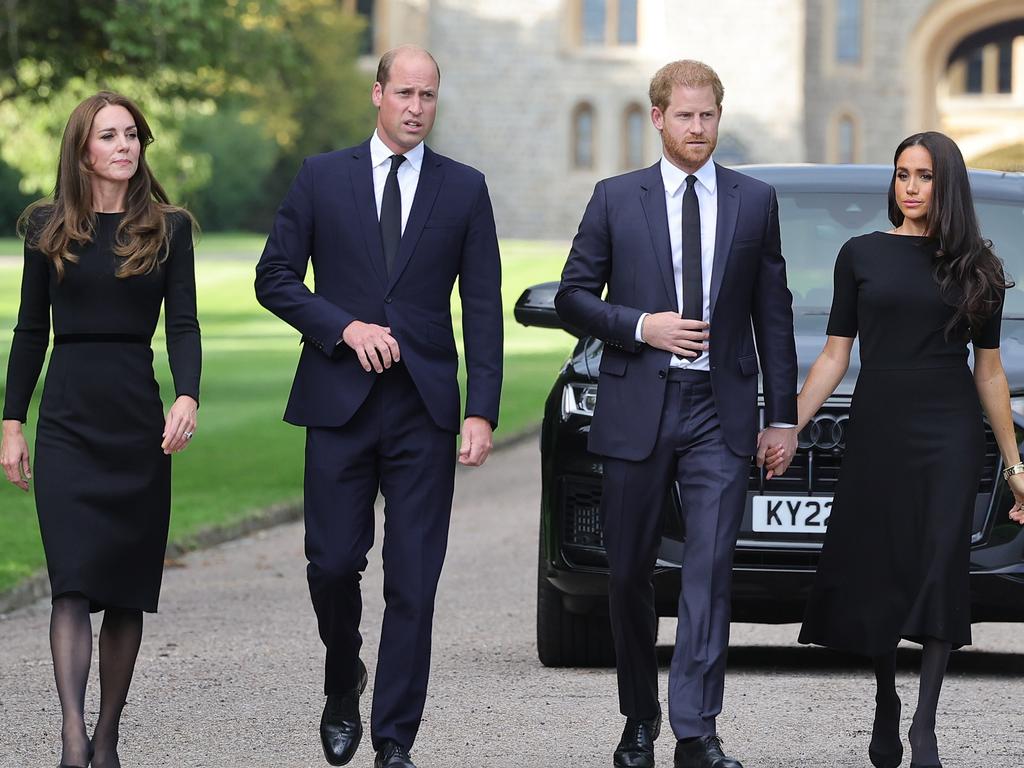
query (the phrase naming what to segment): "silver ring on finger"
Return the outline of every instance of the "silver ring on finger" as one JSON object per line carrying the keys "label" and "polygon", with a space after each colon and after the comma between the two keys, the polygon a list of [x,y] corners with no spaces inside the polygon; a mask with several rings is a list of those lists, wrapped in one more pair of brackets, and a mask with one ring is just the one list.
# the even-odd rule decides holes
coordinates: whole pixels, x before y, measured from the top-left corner
{"label": "silver ring on finger", "polygon": [[191,431],[184,431],[184,436],[186,440],[190,440],[193,436],[193,432]]}

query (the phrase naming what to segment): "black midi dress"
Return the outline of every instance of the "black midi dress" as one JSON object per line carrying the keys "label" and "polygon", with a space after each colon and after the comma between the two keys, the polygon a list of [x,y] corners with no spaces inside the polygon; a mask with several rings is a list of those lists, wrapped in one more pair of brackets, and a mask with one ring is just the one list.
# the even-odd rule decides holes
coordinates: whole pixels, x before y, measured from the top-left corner
{"label": "black midi dress", "polygon": [[825,540],[799,640],[874,657],[893,650],[901,638],[919,642],[931,637],[959,647],[971,643],[969,572],[971,523],[982,470],[984,435],[980,402],[968,362],[967,341],[977,348],[999,347],[1001,307],[979,328],[946,337],[944,329],[955,310],[952,302],[944,301],[933,275],[937,240],[878,232],[851,239],[840,251],[835,268],[835,287],[827,334],[860,338],[861,368],[852,399],[846,449]]}
{"label": "black midi dress", "polygon": [[49,339],[51,309],[54,341],[40,403],[33,466],[35,499],[53,597],[76,592],[88,598],[94,611],[112,607],[153,612],[157,610],[170,513],[170,458],[161,451],[164,411],[154,374],[151,340],[164,304],[167,350],[177,396],[189,395],[198,401],[201,359],[190,220],[181,213],[168,214],[171,236],[165,260],[149,274],[119,279],[114,275],[121,260],[114,252],[115,234],[124,214],[97,213],[91,242],[73,247],[77,263],[66,262],[62,280],[49,259],[26,243],[20,307],[9,363],[3,418],[26,422],[28,406],[42,368]]}

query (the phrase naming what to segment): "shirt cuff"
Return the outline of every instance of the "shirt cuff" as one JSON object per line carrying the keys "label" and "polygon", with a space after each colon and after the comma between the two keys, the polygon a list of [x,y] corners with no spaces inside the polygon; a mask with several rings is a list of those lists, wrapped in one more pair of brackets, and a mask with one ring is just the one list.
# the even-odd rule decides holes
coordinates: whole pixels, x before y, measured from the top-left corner
{"label": "shirt cuff", "polygon": [[775,428],[795,428],[796,426],[795,424],[782,422],[771,422],[768,426]]}
{"label": "shirt cuff", "polygon": [[642,328],[644,319],[651,313],[642,313],[637,323],[635,331],[635,341],[639,343],[646,343],[642,336]]}

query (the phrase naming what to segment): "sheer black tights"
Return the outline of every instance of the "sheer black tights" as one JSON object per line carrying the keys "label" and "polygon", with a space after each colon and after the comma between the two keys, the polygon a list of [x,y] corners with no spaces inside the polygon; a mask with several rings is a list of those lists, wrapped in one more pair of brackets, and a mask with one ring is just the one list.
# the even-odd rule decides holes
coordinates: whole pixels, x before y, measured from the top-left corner
{"label": "sheer black tights", "polygon": [[909,740],[911,745],[914,763],[923,766],[939,766],[939,758],[935,730],[937,706],[951,648],[950,643],[930,638],[924,643],[921,658],[920,684],[918,704],[913,718]]}
{"label": "sheer black tights", "polygon": [[142,637],[143,625],[143,612],[108,608],[105,612],[99,640],[99,664],[101,695],[100,710],[93,738],[95,753],[91,765],[95,768],[120,768],[117,750],[120,716],[126,701]]}
{"label": "sheer black tights", "polygon": [[82,596],[68,595],[55,598],[52,603],[50,630],[50,641],[56,685],[62,713],[62,747],[61,764],[72,766],[86,766],[89,761],[89,745],[84,718],[84,702],[92,652],[92,633],[88,599]]}
{"label": "sheer black tights", "polygon": [[[79,595],[64,595],[53,599],[50,629],[50,639],[56,684],[62,712],[62,763],[71,766],[87,766],[90,761],[90,746],[84,720],[84,703],[92,653],[92,632],[88,599]],[[99,639],[100,709],[92,742],[95,752],[91,763],[94,768],[119,768],[117,749],[120,716],[126,701],[142,637],[143,619],[141,611],[116,609],[105,610]]]}

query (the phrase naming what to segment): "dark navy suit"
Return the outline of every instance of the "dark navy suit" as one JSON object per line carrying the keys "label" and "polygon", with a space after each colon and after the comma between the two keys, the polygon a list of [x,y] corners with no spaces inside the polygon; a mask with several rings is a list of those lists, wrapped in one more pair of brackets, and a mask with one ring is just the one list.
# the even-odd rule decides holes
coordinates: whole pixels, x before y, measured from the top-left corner
{"label": "dark navy suit", "polygon": [[[455,439],[461,425],[458,362],[450,306],[455,279],[459,280],[467,378],[466,416],[480,416],[496,426],[502,373],[502,327],[499,254],[491,204],[483,176],[478,171],[425,149],[416,191],[390,278],[385,265],[376,206],[369,143],[306,159],[280,208],[255,275],[258,301],[302,333],[303,346],[284,420],[307,428],[305,487],[306,550],[310,591],[326,653],[325,694],[345,693],[356,685],[356,660],[361,646],[359,578],[374,537],[373,505],[379,490],[386,500],[383,550],[386,605],[375,679],[371,730],[375,749],[388,738],[410,749],[418,729],[426,694],[434,597],[446,547],[454,481]],[[400,348],[401,361],[381,374],[364,371],[352,350],[339,339],[353,319],[389,327]],[[311,261],[316,285],[310,291],[303,281]]]}
{"label": "dark navy suit", "polygon": [[589,438],[590,450],[605,457],[602,511],[610,568],[610,607],[617,659],[621,710],[628,717],[651,719],[659,713],[652,576],[660,537],[660,513],[672,481],[679,484],[686,533],[677,640],[670,675],[669,715],[677,738],[715,734],[715,718],[721,710],[729,619],[732,557],[742,515],[750,458],[756,447],[759,358],[763,372],[767,422],[796,422],[796,363],[791,303],[781,251],[777,199],[771,186],[717,165],[717,220],[710,298],[710,375],[688,370],[681,381],[669,369],[671,354],[635,341],[641,313],[679,312],[663,180],[659,165],[599,182],[585,212],[562,275],[555,308],[566,323],[604,340],[597,401]]}

